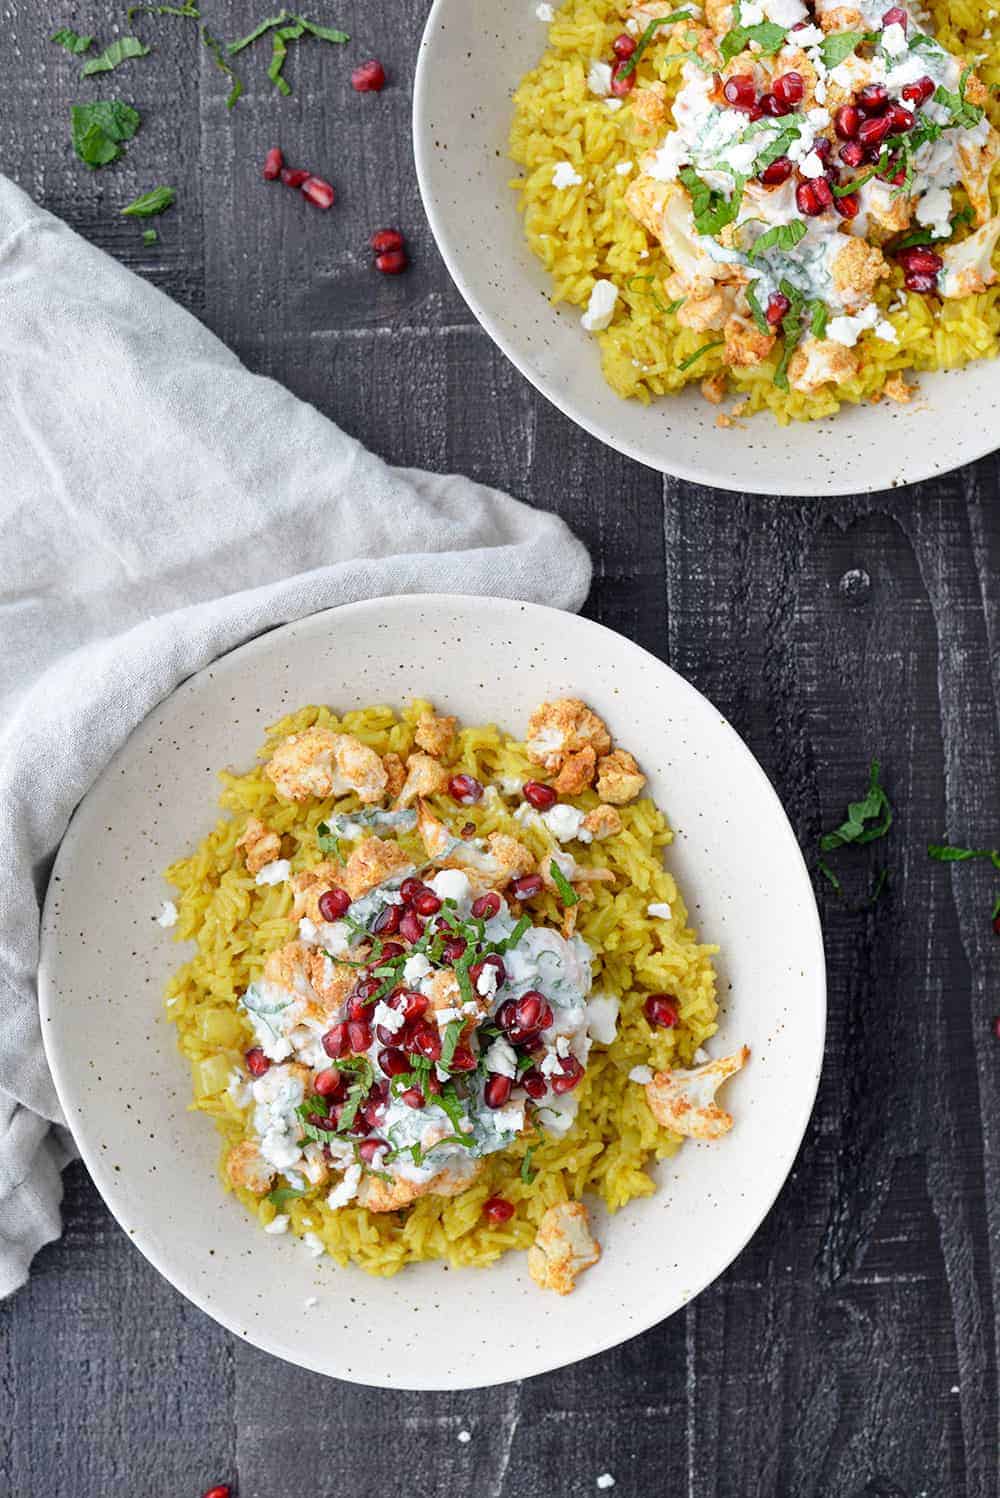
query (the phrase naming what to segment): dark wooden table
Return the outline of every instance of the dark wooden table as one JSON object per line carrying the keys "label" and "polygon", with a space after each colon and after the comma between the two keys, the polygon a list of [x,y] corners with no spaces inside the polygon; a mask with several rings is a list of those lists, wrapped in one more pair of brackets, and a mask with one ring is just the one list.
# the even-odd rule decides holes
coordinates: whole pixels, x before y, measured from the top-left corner
{"label": "dark wooden table", "polygon": [[[224,85],[189,20],[139,22],[154,55],[81,83],[76,62],[45,40],[57,24],[113,39],[102,4],[0,4],[0,162],[35,198],[202,317],[252,368],[282,381],[391,461],[467,473],[562,514],[592,548],[596,574],[587,612],[668,660],[731,718],[771,776],[809,855],[880,756],[897,815],[889,840],[842,859],[853,895],[863,893],[875,853],[892,869],[887,893],[860,912],[820,890],[831,978],[827,1063],[814,1117],[794,1172],[760,1232],[723,1278],[674,1318],[610,1354],[519,1386],[461,1394],[380,1393],[301,1373],[236,1340],[179,1297],[127,1242],[79,1165],[66,1174],[65,1237],[38,1257],[30,1284],[0,1308],[0,1492],[13,1498],[194,1498],[213,1482],[237,1482],[240,1498],[335,1498],[475,1492],[499,1498],[589,1498],[607,1470],[624,1498],[996,1498],[998,1491],[998,1329],[1000,1325],[1000,1046],[989,1025],[1000,1004],[1000,947],[989,920],[1000,877],[983,863],[947,868],[927,860],[927,841],[1000,842],[1000,511],[995,458],[920,488],[830,502],[722,494],[665,479],[604,449],[558,414],[510,367],[471,318],[435,251],[418,199],[410,150],[410,79],[428,0],[316,0],[315,18],[340,23],[358,39],[347,53],[313,42],[290,59],[291,99],[273,94],[260,53],[244,66],[248,94],[229,115]],[[91,175],[68,145],[70,101],[118,95],[139,105],[145,122],[125,161]],[[265,149],[275,143],[337,183],[338,207],[325,215],[259,178]],[[160,181],[180,189],[152,250],[118,208]],[[414,266],[396,280],[372,272],[366,236],[385,223],[408,231]],[[251,28],[265,8],[247,0],[205,0],[205,15],[227,39]],[[349,64],[376,53],[393,81],[378,99],[351,92]],[[469,1359],[488,1368],[489,1327]],[[827,462],[836,463],[837,429],[829,426]]]}

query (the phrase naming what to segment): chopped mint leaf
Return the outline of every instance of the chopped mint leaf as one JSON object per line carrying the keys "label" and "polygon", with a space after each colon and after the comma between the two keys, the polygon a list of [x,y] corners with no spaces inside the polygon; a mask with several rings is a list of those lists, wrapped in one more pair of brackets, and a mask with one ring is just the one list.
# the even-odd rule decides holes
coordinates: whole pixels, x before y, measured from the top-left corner
{"label": "chopped mint leaf", "polygon": [[306,1196],[306,1191],[285,1186],[276,1188],[269,1193],[268,1200],[279,1210],[292,1200],[300,1199]]}
{"label": "chopped mint leaf", "polygon": [[[570,883],[554,858],[550,862],[550,873],[564,906],[568,908],[576,905],[579,901],[579,896]],[[707,348],[716,346],[725,340],[719,340],[715,343],[708,345],[701,349],[682,365],[677,367],[682,369],[686,367],[701,355]]]}
{"label": "chopped mint leaf", "polygon": [[772,226],[757,238],[747,255],[751,263],[768,249],[776,248],[784,252],[793,249],[807,233],[807,226],[804,221],[796,219],[789,222]]}
{"label": "chopped mint leaf", "polygon": [[864,33],[845,31],[826,36],[820,46],[820,53],[822,61],[827,70],[832,70],[845,60],[867,38]]}
{"label": "chopped mint leaf", "polygon": [[1000,869],[1000,850],[994,849],[978,849],[949,845],[928,845],[928,856],[935,861],[946,862],[962,862],[986,858],[990,860],[995,868]]}
{"label": "chopped mint leaf", "polygon": [[723,60],[726,64],[734,57],[746,50],[751,42],[757,42],[762,56],[773,56],[782,48],[788,33],[786,29],[771,21],[764,21],[758,24],[747,26],[739,25],[730,30],[722,39],[720,49]]}
{"label": "chopped mint leaf", "polygon": [[520,1176],[522,1181],[528,1184],[533,1182],[537,1173],[532,1170],[532,1160],[538,1145],[531,1145],[527,1149],[520,1168]]}
{"label": "chopped mint leaf", "polygon": [[774,377],[774,385],[780,389],[788,391],[787,371],[793,353],[800,339],[802,330],[801,317],[804,305],[803,294],[787,280],[783,279],[779,283],[779,290],[788,298],[789,307],[780,325],[784,341],[784,347]]}
{"label": "chopped mint leaf", "polygon": [[90,35],[81,35],[70,28],[60,28],[50,37],[50,41],[61,46],[74,55],[81,55],[87,52],[94,42],[94,37]]}
{"label": "chopped mint leaf", "polygon": [[82,69],[82,76],[88,76],[113,70],[127,60],[148,55],[151,49],[134,36],[127,35],[110,44],[99,56],[86,63]]}
{"label": "chopped mint leaf", "polygon": [[664,17],[655,19],[648,24],[640,37],[635,50],[619,69],[617,74],[619,78],[630,75],[653,40],[656,32],[661,27],[685,19],[691,19],[693,13],[688,9],[680,9]]}
{"label": "chopped mint leaf", "polygon": [[893,811],[886,792],[879,782],[879,760],[872,759],[868,789],[863,799],[848,805],[846,819],[834,830],[824,835],[819,842],[822,852],[830,852],[848,844],[862,845],[881,838],[887,834],[893,822]]}
{"label": "chopped mint leaf", "polygon": [[203,24],[200,28],[201,40],[212,56],[218,68],[231,79],[231,88],[226,100],[226,109],[232,109],[244,92],[243,82],[229,61],[222,43],[210,32],[207,26]]}
{"label": "chopped mint leaf", "polygon": [[751,280],[745,288],[745,294],[756,325],[762,333],[769,335],[772,331],[760,302],[755,283]]}
{"label": "chopped mint leaf", "polygon": [[316,832],[317,845],[322,853],[332,853],[341,865],[345,865],[346,861],[342,853],[339,839],[330,829],[326,822],[320,822],[317,827]]}
{"label": "chopped mint leaf", "polygon": [[699,234],[714,236],[724,227],[735,220],[738,214],[746,178],[734,173],[734,188],[731,198],[711,187],[698,176],[694,169],[689,166],[681,168],[678,174],[679,179],[689,192],[695,226]]}
{"label": "chopped mint leaf", "polygon": [[825,337],[828,319],[828,310],[824,303],[820,301],[813,302],[811,317],[811,333],[814,338],[821,340]]}
{"label": "chopped mint leaf", "polygon": [[137,197],[121,211],[123,216],[150,217],[158,215],[172,206],[176,198],[176,189],[168,186],[159,186]]}
{"label": "chopped mint leaf", "polygon": [[73,147],[80,160],[92,170],[113,162],[122,155],[121,143],[132,139],[140,126],[140,115],[134,108],[120,100],[115,99],[71,106]]}
{"label": "chopped mint leaf", "polygon": [[950,126],[962,128],[973,128],[983,119],[984,111],[981,107],[970,104],[966,101],[966,86],[973,67],[969,64],[962,72],[957,93],[938,86],[933,96],[934,102],[948,109],[951,114]]}
{"label": "chopped mint leaf", "polygon": [[441,1067],[445,1070],[449,1069],[464,1027],[464,1021],[459,1019],[450,1021],[446,1027],[442,1047],[440,1062]]}
{"label": "chopped mint leaf", "polygon": [[148,228],[143,233],[143,240],[146,245],[154,245],[158,240],[159,237],[156,228]]}

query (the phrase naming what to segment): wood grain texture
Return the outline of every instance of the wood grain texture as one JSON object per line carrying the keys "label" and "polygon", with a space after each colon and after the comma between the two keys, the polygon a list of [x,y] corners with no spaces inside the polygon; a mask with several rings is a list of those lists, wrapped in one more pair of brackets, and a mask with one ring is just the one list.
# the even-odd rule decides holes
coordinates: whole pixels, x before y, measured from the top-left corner
{"label": "wood grain texture", "polygon": [[[565,516],[592,548],[596,576],[587,612],[661,656],[712,698],[742,733],[775,783],[809,859],[879,755],[898,815],[889,843],[842,858],[849,901],[820,888],[831,980],[828,1055],[816,1111],[795,1170],[767,1221],[726,1275],[675,1318],[611,1353],[515,1388],[433,1396],[367,1391],[294,1371],[230,1337],[177,1295],[128,1244],[78,1165],[67,1172],[66,1236],[40,1256],[28,1287],[0,1308],[0,1496],[103,1498],[113,1492],[193,1498],[215,1481],[238,1481],[241,1498],[474,1491],[490,1498],[588,1498],[605,1470],[629,1498],[998,1498],[1000,1281],[1000,1051],[988,1028],[1000,1000],[1000,947],[988,924],[997,882],[982,864],[950,869],[928,862],[925,843],[945,837],[992,846],[1000,829],[1000,514],[996,458],[914,490],[828,502],[723,495],[656,476],[597,445],[538,397],[477,328],[438,259],[419,205],[409,146],[409,83],[427,0],[343,0],[316,9],[357,38],[348,56],[316,43],[290,59],[293,98],[275,98],[260,55],[242,63],[248,92],[234,113],[224,110],[225,85],[188,22],[150,19],[136,26],[156,52],[103,78],[80,82],[77,63],[45,40],[58,23],[112,37],[106,7],[89,0],[52,13],[33,0],[0,0],[0,163],[36,198],[205,320],[254,369],[280,380],[393,461],[466,472]],[[69,149],[69,102],[114,94],[137,104],[145,122],[122,163],[88,174]],[[324,216],[258,176],[263,152],[272,144],[336,182],[338,209]],[[116,210],[159,181],[179,188],[153,250]],[[387,222],[407,230],[415,264],[395,281],[372,274],[366,236]],[[247,30],[264,10],[248,0],[204,0],[204,14],[221,37]],[[393,84],[379,99],[352,94],[347,62],[375,53],[387,64]],[[891,866],[890,889],[874,909],[855,909],[879,857]],[[469,1362],[488,1367],[487,1327]]]}

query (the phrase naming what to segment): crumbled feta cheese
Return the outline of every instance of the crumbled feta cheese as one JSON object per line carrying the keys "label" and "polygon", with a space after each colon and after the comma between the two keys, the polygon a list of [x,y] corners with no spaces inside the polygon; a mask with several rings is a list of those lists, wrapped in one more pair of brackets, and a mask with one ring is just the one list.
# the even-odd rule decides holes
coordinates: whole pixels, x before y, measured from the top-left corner
{"label": "crumbled feta cheese", "polygon": [[570,1053],[570,1043],[568,1038],[563,1035],[557,1035],[555,1044],[557,1057],[566,1058]]}
{"label": "crumbled feta cheese", "polygon": [[439,1028],[443,1028],[455,1020],[462,1019],[462,1009],[455,1007],[443,1008],[435,1012],[435,1017]]}
{"label": "crumbled feta cheese", "polygon": [[490,1113],[490,1120],[497,1133],[518,1133],[524,1128],[525,1120],[525,1105],[524,1101],[508,1103],[505,1107],[494,1110]]}
{"label": "crumbled feta cheese", "polygon": [[671,906],[665,902],[654,902],[647,905],[647,915],[654,918],[670,920],[672,916]]}
{"label": "crumbled feta cheese", "polygon": [[290,1219],[288,1215],[282,1214],[278,1214],[270,1223],[265,1226],[264,1231],[269,1234],[274,1235],[280,1235],[286,1233],[288,1229]]}
{"label": "crumbled feta cheese", "polygon": [[158,924],[165,929],[170,928],[177,924],[178,916],[178,909],[173,901],[167,900],[162,903],[160,912],[156,919]]}
{"label": "crumbled feta cheese", "polygon": [[588,1000],[585,1011],[588,1030],[592,1038],[602,1044],[610,1044],[615,1040],[619,1011],[619,1000],[613,996],[594,993]]}
{"label": "crumbled feta cheese", "polygon": [[452,899],[459,905],[468,898],[471,888],[467,875],[459,869],[446,869],[440,871],[429,882],[429,886],[441,900]]}
{"label": "crumbled feta cheese", "polygon": [[680,167],[690,160],[691,148],[684,135],[678,130],[668,135],[662,144],[645,164],[644,169],[649,176],[658,181],[676,181]]}
{"label": "crumbled feta cheese", "polygon": [[287,881],[290,873],[290,862],[286,859],[278,859],[267,863],[258,871],[255,881],[257,885],[275,885]]}
{"label": "crumbled feta cheese", "polygon": [[890,343],[894,343],[898,342],[898,335],[895,328],[892,323],[885,319],[881,319],[875,326],[873,330],[876,337],[883,341]]}
{"label": "crumbled feta cheese", "polygon": [[306,1309],[312,1309],[319,1304],[318,1297],[312,1296],[306,1298],[304,1305]]}
{"label": "crumbled feta cheese", "polygon": [[476,981],[476,990],[482,997],[491,998],[496,992],[498,985],[499,975],[497,967],[491,963],[485,963]]}
{"label": "crumbled feta cheese", "polygon": [[307,944],[312,945],[318,944],[319,936],[318,929],[315,923],[307,917],[301,917],[299,924],[299,935],[301,940]]}
{"label": "crumbled feta cheese", "polygon": [[830,123],[830,115],[827,109],[820,107],[815,107],[806,111],[806,117],[809,123],[817,130],[821,130]]}
{"label": "crumbled feta cheese", "polygon": [[555,13],[553,5],[544,2],[537,5],[535,13],[538,19],[545,23],[552,23]]}
{"label": "crumbled feta cheese", "polygon": [[823,176],[825,172],[824,163],[815,150],[810,150],[799,163],[799,169],[803,177],[810,179],[816,179]]}
{"label": "crumbled feta cheese", "polygon": [[796,31],[793,38],[786,44],[804,48],[808,48],[820,45],[824,39],[825,34],[822,29],[812,24],[809,24]]}
{"label": "crumbled feta cheese", "polygon": [[426,956],[422,953],[415,953],[405,961],[403,968],[403,980],[409,987],[414,987],[432,971],[432,965]]}
{"label": "crumbled feta cheese", "polygon": [[590,332],[602,331],[610,325],[618,297],[618,289],[613,282],[606,280],[597,280],[591,291],[587,307],[581,318],[581,323],[585,331]]}
{"label": "crumbled feta cheese", "polygon": [[326,1248],[322,1241],[315,1232],[309,1231],[304,1234],[301,1241],[308,1251],[313,1257],[318,1258],[326,1253]]}
{"label": "crumbled feta cheese", "polygon": [[583,842],[592,842],[592,835],[582,826],[586,813],[566,803],[558,803],[540,816],[549,831],[560,842],[566,842],[573,839],[577,839]]}
{"label": "crumbled feta cheese", "polygon": [[619,176],[627,176],[633,169],[634,163],[630,161],[622,161],[617,164],[614,170]]}
{"label": "crumbled feta cheese", "polygon": [[897,22],[893,22],[883,30],[881,38],[881,46],[884,52],[892,57],[900,56],[908,51],[908,45],[905,32],[902,25]]}
{"label": "crumbled feta cheese", "polygon": [[603,1473],[596,1478],[596,1487],[601,1490],[608,1490],[615,1486],[615,1478],[609,1473]]}
{"label": "crumbled feta cheese", "polygon": [[562,1072],[561,1062],[555,1050],[547,1050],[540,1064],[539,1069],[543,1076],[550,1076]]}
{"label": "crumbled feta cheese", "polygon": [[695,1052],[692,1059],[695,1065],[700,1065],[707,1063],[710,1058],[709,1053],[703,1047],[699,1047]]}
{"label": "crumbled feta cheese", "polygon": [[502,1037],[498,1037],[491,1045],[485,1054],[484,1061],[486,1070],[511,1079],[517,1078],[517,1056],[512,1046]]}
{"label": "crumbled feta cheese", "polygon": [[570,163],[564,161],[556,164],[553,170],[552,181],[554,187],[561,190],[582,183],[583,180]]}
{"label": "crumbled feta cheese", "polygon": [[951,231],[951,219],[952,201],[950,189],[946,186],[936,186],[931,188],[922,195],[917,205],[915,214],[917,222],[921,225],[930,228],[935,236],[941,238],[949,236]]}
{"label": "crumbled feta cheese", "polygon": [[605,105],[608,110],[615,113],[623,107],[623,100],[616,97],[605,99]]}
{"label": "crumbled feta cheese", "polygon": [[361,1178],[362,1168],[360,1164],[352,1164],[344,1171],[341,1181],[331,1190],[326,1199],[327,1206],[334,1210],[346,1205],[356,1197]]}
{"label": "crumbled feta cheese", "polygon": [[629,1081],[642,1085],[648,1084],[652,1080],[653,1072],[649,1066],[645,1065],[637,1065],[630,1070],[628,1074]]}
{"label": "crumbled feta cheese", "polygon": [[372,1017],[373,1026],[381,1026],[393,1034],[397,1033],[405,1025],[405,1016],[400,1010],[392,1008],[381,1000],[375,1007]]}
{"label": "crumbled feta cheese", "polygon": [[742,25],[747,27],[760,24],[764,19],[764,6],[756,0],[749,0],[749,3],[744,3],[740,9],[740,21]]}
{"label": "crumbled feta cheese", "polygon": [[832,319],[827,323],[826,338],[847,347],[854,347],[861,333],[874,327],[880,319],[878,308],[872,303],[853,316],[840,316]]}
{"label": "crumbled feta cheese", "polygon": [[590,64],[587,80],[588,88],[591,93],[599,97],[605,98],[610,95],[612,71],[611,65],[603,61],[593,60]]}

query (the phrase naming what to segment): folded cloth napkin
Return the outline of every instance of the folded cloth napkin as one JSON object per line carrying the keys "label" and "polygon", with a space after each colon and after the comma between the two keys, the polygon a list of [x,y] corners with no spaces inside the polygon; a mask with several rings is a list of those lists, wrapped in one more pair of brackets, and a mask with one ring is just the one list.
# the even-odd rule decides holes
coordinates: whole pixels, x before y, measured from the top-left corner
{"label": "folded cloth napkin", "polygon": [[24,1282],[33,1253],[59,1234],[60,1169],[74,1153],[59,1108],[42,1049],[35,992],[40,906],[49,864],[75,806],[128,733],[177,684],[221,654],[273,626],[331,606],[379,595],[434,591],[507,596],[576,610],[585,599],[591,570],[585,550],[559,520],[464,478],[389,467],[284,388],[252,374],[196,319],[75,234],[0,175],[0,547],[4,573],[0,600],[0,1297]]}

